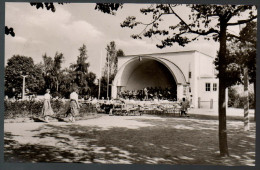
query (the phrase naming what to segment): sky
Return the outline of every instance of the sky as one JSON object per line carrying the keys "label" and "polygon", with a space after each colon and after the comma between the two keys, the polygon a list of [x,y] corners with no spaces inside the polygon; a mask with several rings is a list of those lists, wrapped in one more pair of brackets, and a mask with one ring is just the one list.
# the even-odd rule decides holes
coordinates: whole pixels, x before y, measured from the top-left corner
{"label": "sky", "polygon": [[[148,22],[152,19],[151,16],[147,16],[140,14],[140,8],[148,6],[150,4],[124,4],[123,8],[117,11],[116,15],[105,14],[95,9],[95,3],[72,3],[61,5],[55,4],[56,12],[52,12],[45,9],[37,9],[33,7],[27,2],[22,3],[14,2],[5,3],[5,24],[9,27],[13,27],[16,35],[14,38],[9,35],[5,35],[5,64],[14,55],[20,55],[32,57],[35,63],[43,62],[42,57],[45,53],[54,58],[56,52],[60,52],[64,54],[64,61],[62,65],[63,68],[68,67],[71,63],[75,63],[79,54],[79,48],[84,44],[86,45],[88,58],[87,60],[90,64],[89,71],[94,72],[100,78],[100,67],[103,67],[106,54],[105,48],[111,41],[115,41],[117,49],[122,49],[126,55],[132,55],[156,53],[170,52],[192,50],[196,50],[215,57],[219,47],[217,42],[202,40],[191,43],[183,47],[176,45],[162,49],[157,48],[156,44],[160,42],[160,37],[156,37],[149,39],[145,38],[141,40],[136,40],[129,37],[133,34],[137,34],[141,32],[144,27],[138,27],[133,29],[127,28],[121,28],[120,24],[124,21],[127,16],[135,16],[140,20]],[[171,23],[178,22],[177,18],[169,17],[159,24],[162,28],[166,28]],[[187,20],[189,11],[185,8],[181,8],[176,11]],[[235,27],[233,32],[237,31]]]}

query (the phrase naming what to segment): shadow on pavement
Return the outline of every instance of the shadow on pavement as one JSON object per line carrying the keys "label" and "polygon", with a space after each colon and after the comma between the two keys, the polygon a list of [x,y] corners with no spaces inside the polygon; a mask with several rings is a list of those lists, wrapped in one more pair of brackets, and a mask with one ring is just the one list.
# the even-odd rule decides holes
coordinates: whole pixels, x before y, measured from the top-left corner
{"label": "shadow on pavement", "polygon": [[120,128],[116,127],[104,130],[98,127],[82,126],[75,124],[69,124],[64,126],[60,126],[48,124],[45,125],[45,129],[40,128],[32,131],[38,133],[32,137],[40,139],[50,138],[54,142],[53,146],[41,144],[21,144],[13,140],[13,136],[9,133],[5,133],[5,153],[4,157],[6,162],[80,162],[84,163],[129,164],[181,164],[204,165],[226,165],[231,166],[254,165],[255,161],[255,126],[251,132],[244,132],[241,123],[237,123],[229,124],[228,140],[231,157],[225,158],[220,158],[218,153],[218,126],[216,121],[210,120],[182,119],[169,118],[160,120],[144,119],[138,120],[155,125],[148,127],[144,127],[137,129]]}

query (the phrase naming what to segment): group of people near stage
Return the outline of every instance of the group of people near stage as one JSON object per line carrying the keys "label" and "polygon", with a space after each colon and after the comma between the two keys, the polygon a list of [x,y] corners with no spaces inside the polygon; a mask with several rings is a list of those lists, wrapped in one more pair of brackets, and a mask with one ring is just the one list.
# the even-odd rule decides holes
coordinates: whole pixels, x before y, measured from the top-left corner
{"label": "group of people near stage", "polygon": [[[163,90],[159,88],[144,88],[142,91],[141,96],[137,96],[141,94],[140,93],[134,94],[127,96],[123,93],[121,93],[121,98],[130,99],[139,99],[143,101],[146,101],[152,99],[165,99],[167,100],[172,99],[172,101],[176,101],[176,98],[172,97],[170,97],[172,91],[171,90],[173,89],[167,89]],[[68,121],[72,122],[75,122],[75,116],[79,114],[79,109],[80,107],[78,99],[78,89],[76,88],[75,87],[70,95],[70,106],[66,113],[66,117],[69,117]],[[47,88],[46,93],[44,96],[44,101],[42,111],[42,115],[44,118],[45,122],[49,122],[49,117],[53,117],[55,114],[51,106],[51,99],[50,90],[48,89]],[[187,116],[187,110],[189,106],[189,102],[184,97],[180,103],[181,107],[181,113],[179,114]]]}
{"label": "group of people near stage", "polygon": [[[70,116],[69,119],[70,122],[75,122],[75,116],[79,114],[79,108],[80,108],[78,100],[78,89],[76,88],[75,87],[70,95],[70,106],[67,112],[66,113],[66,117]],[[51,106],[50,100],[51,100],[50,90],[48,89],[47,88],[46,93],[44,96],[44,101],[42,111],[42,115],[44,118],[45,122],[49,122],[49,117],[51,117],[55,114]]]}
{"label": "group of people near stage", "polygon": [[118,96],[121,98],[126,99],[130,99],[141,100],[152,100],[156,99],[163,100],[167,100],[176,101],[177,98],[176,93],[177,95],[176,88],[174,89],[173,87],[164,89],[160,87],[145,87],[144,89],[138,90],[126,90],[119,92]]}

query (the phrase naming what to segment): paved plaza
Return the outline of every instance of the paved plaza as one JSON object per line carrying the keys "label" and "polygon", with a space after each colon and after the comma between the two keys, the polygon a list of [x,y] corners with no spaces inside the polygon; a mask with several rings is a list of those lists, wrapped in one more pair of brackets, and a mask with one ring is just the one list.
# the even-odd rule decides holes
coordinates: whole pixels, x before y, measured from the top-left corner
{"label": "paved plaza", "polygon": [[230,156],[229,158],[219,158],[218,137],[218,121],[214,119],[199,119],[195,117],[169,117],[152,115],[132,116],[111,116],[103,114],[98,114],[97,116],[86,120],[79,120],[75,123],[59,122],[53,122],[47,123],[41,122],[5,123],[4,127],[5,135],[5,144],[4,157],[6,162],[70,162],[91,163],[114,164],[177,164],[222,165],[233,166],[244,165],[253,166],[255,163],[255,122],[250,123],[251,128],[249,132],[244,132],[243,121],[235,120],[230,120],[227,122],[228,134],[228,141]]}

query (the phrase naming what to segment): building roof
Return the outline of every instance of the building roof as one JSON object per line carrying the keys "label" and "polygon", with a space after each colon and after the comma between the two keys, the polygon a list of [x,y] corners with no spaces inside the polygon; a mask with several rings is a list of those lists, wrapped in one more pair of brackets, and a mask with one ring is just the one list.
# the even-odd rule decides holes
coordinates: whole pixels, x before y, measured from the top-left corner
{"label": "building roof", "polygon": [[131,57],[142,56],[157,55],[164,55],[169,54],[184,53],[196,53],[194,52],[200,53],[209,57],[214,58],[216,57],[214,57],[204,53],[197,50],[188,50],[186,51],[177,51],[171,52],[157,53],[142,54],[129,55],[121,56],[118,57]]}

